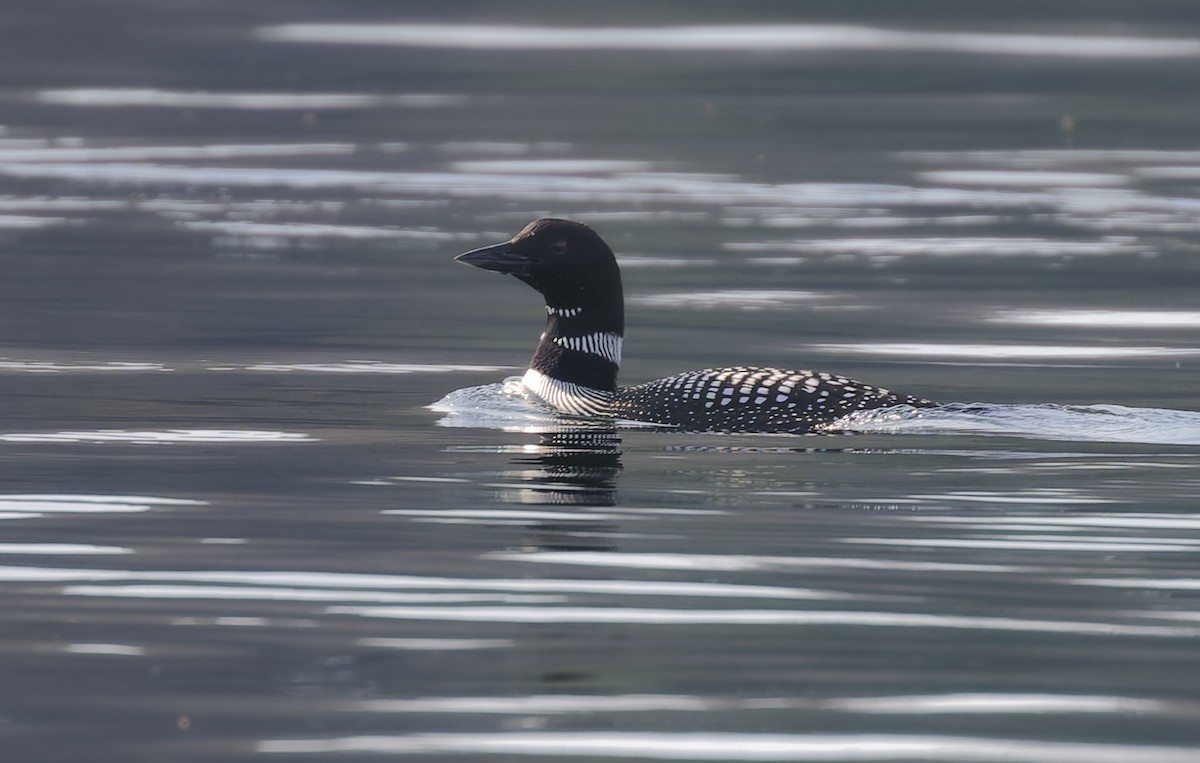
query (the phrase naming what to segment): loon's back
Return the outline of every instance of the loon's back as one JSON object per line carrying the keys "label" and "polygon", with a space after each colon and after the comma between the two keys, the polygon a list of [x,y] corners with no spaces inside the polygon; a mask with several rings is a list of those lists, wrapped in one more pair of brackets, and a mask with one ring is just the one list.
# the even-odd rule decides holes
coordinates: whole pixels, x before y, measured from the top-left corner
{"label": "loon's back", "polygon": [[907,395],[900,395],[833,374],[744,366],[690,372],[630,387],[618,387],[617,382],[624,328],[623,295],[619,270],[611,250],[589,227],[568,220],[542,219],[529,224],[510,241],[468,252],[455,258],[478,267],[513,275],[542,293],[546,301],[547,324],[522,382],[530,397],[559,412],[572,415],[611,417],[680,427],[695,431],[802,433],[822,429],[851,412],[900,405],[931,408],[936,403]]}
{"label": "loon's back", "polygon": [[748,366],[692,371],[630,387],[619,388],[612,403],[612,414],[624,419],[665,424],[700,431],[802,433],[821,428],[854,411],[905,405],[930,408],[935,403],[908,395],[897,394],[841,376],[825,373]]}

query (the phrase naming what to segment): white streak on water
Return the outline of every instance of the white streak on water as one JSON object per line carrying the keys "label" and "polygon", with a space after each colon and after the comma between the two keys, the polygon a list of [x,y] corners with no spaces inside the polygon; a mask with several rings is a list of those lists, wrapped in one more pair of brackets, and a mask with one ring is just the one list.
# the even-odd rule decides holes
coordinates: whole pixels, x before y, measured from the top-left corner
{"label": "white streak on water", "polygon": [[136,513],[148,511],[157,506],[199,506],[208,505],[206,501],[152,497],[148,496],[45,494],[0,494],[0,511],[34,512],[31,516],[50,514]]}
{"label": "white streak on water", "polygon": [[1106,587],[1125,588],[1140,588],[1156,590],[1200,591],[1200,577],[1189,577],[1187,578],[1166,578],[1158,579],[1136,578],[1075,578],[1068,581],[1074,584]]}
{"label": "white streak on water", "polygon": [[1079,552],[1090,554],[1098,552],[1132,553],[1184,552],[1195,553],[1200,547],[1200,541],[1191,542],[1169,539],[1115,538],[1099,539],[1064,536],[1054,540],[1052,536],[1010,536],[1006,538],[898,538],[894,539],[876,538],[842,538],[839,542],[850,544],[887,546],[899,548],[940,548],[1025,550]]}
{"label": "white streak on water", "polygon": [[1186,310],[1059,309],[1000,310],[988,318],[989,322],[1056,326],[1145,329],[1150,328],[1200,328],[1200,311]]}
{"label": "white streak on water", "polygon": [[140,656],[145,654],[145,648],[141,646],[121,644],[103,643],[72,643],[64,646],[63,650],[68,653],[75,654],[123,656]]}
{"label": "white streak on water", "polygon": [[130,548],[112,546],[102,546],[87,544],[53,543],[0,543],[0,555],[121,555],[134,553]]}
{"label": "white streak on water", "polygon": [[982,714],[1004,713],[1009,714],[1023,713],[1148,714],[1170,711],[1173,704],[1160,700],[1098,695],[1019,694],[979,693],[953,693],[949,694],[909,695],[845,698],[828,700],[821,703],[824,707],[852,712],[905,715]]}
{"label": "white streak on water", "polygon": [[831,295],[818,292],[797,290],[777,290],[730,289],[724,290],[689,292],[672,292],[630,296],[627,302],[646,307],[665,308],[706,309],[720,307],[750,311],[772,309],[788,309],[797,304],[829,298]]}
{"label": "white streak on water", "polygon": [[[1021,492],[1005,493],[982,491],[953,491],[935,494],[917,494],[909,497],[926,501],[953,502],[965,502],[1011,504],[1051,505],[1082,505],[1119,502],[1114,499],[1108,499],[1049,489],[1036,489]],[[949,518],[931,518],[931,522]]]}
{"label": "white streak on water", "polygon": [[1075,241],[1025,237],[894,237],[811,239],[791,241],[734,242],[723,245],[727,251],[754,253],[779,252],[814,254],[848,254],[870,256],[1029,256],[1050,257],[1073,256],[1101,256],[1144,252],[1148,249],[1132,236],[1108,236],[1092,241]]}
{"label": "white streak on water", "polygon": [[1020,573],[1044,571],[1045,568],[1026,566],[970,563],[916,561],[874,558],[746,555],[597,552],[493,552],[486,557],[522,562],[607,567],[624,567],[637,570],[656,569],[713,572],[774,570],[793,568],[815,568],[990,573]]}
{"label": "white streak on water", "polygon": [[0,372],[11,371],[29,373],[94,372],[166,372],[174,370],[160,363],[111,361],[105,362],[83,363],[0,359]]}
{"label": "white streak on water", "polygon": [[0,161],[41,163],[46,162],[100,162],[174,160],[206,160],[260,157],[327,156],[352,154],[357,149],[354,143],[316,143],[307,144],[222,144],[191,146],[122,146],[100,147],[48,147],[17,149],[0,149]]}
{"label": "white streak on water", "polygon": [[1200,40],[1177,37],[1135,37],[907,30],[847,25],[794,24],[643,27],[568,27],[450,24],[345,24],[300,23],[258,28],[258,38],[269,41],[528,51],[533,50],[630,50],[724,52],[760,52],[765,50],[934,52],[973,55],[1042,56],[1056,58],[1137,58],[1152,59],[1200,57]]}
{"label": "white streak on water", "polygon": [[484,602],[518,604],[545,604],[560,603],[566,599],[560,596],[512,594],[500,593],[398,593],[377,591],[351,591],[336,589],[303,589],[254,586],[180,585],[145,584],[123,585],[80,585],[65,586],[62,590],[63,595],[108,598],[128,598],[182,600],[237,600],[315,602],[355,602],[430,604],[456,604]]}
{"label": "white streak on water", "polygon": [[140,583],[223,584],[258,587],[268,598],[271,592],[285,588],[296,591],[313,589],[372,590],[385,589],[391,591],[403,589],[422,590],[483,591],[528,594],[587,594],[633,596],[724,597],[739,599],[750,598],[796,600],[855,597],[807,588],[715,583],[638,580],[548,580],[489,578],[456,578],[419,576],[305,572],[207,571],[119,570],[51,568],[0,566],[0,581],[23,582],[62,582],[66,583],[135,581]]}
{"label": "white streak on water", "polygon": [[511,606],[411,607],[332,606],[329,613],[388,619],[458,622],[574,624],[689,625],[786,626],[837,626],[968,630],[1075,635],[1187,638],[1200,637],[1200,627],[1149,625],[1108,622],[1029,619],[984,616],[948,615],[912,612],[754,609],[693,609],[571,606],[532,607]]}
{"label": "white streak on water", "polygon": [[523,732],[336,736],[323,738],[269,739],[258,742],[257,752],[294,755],[344,753],[428,754],[439,753],[555,756],[559,761],[574,757],[706,761],[941,761],[953,763],[1196,763],[1196,748],[1043,741],[981,737],[891,734],[786,734],[699,732]]}
{"label": "white streak on water", "polygon": [[485,714],[510,715],[550,715],[637,712],[705,712],[797,710],[828,710],[853,713],[908,715],[1017,714],[1063,713],[1076,714],[1130,714],[1197,715],[1197,709],[1184,703],[1176,704],[1159,700],[1099,695],[953,693],[939,694],[820,698],[806,697],[745,697],[666,694],[470,696],[424,697],[409,699],[368,699],[355,703],[354,710],[384,713]]}
{"label": "white streak on water", "polygon": [[463,173],[574,174],[635,172],[647,172],[653,169],[651,162],[623,160],[557,159],[529,159],[517,160],[482,160],[454,162],[451,166],[454,171]]}
{"label": "white streak on water", "polygon": [[1018,167],[1036,169],[1059,164],[1075,165],[1080,164],[1092,165],[1109,162],[1130,163],[1145,163],[1156,162],[1170,164],[1200,163],[1200,151],[1160,149],[1105,149],[1068,148],[1062,149],[967,150],[963,151],[906,151],[893,154],[898,158],[910,161],[925,162],[941,162],[959,165],[966,163],[993,163],[1005,168]]}
{"label": "white streak on water", "polygon": [[139,431],[106,429],[95,430],[64,431],[49,433],[14,433],[0,434],[0,442],[49,443],[93,443],[174,444],[199,443],[250,443],[313,442],[318,439],[306,433],[253,430],[143,430]]}
{"label": "white streak on water", "polygon": [[915,409],[906,406],[853,413],[830,426],[832,430],[900,434],[959,434],[1030,437],[1038,439],[1089,442],[1130,442],[1154,444],[1200,445],[1200,412],[1192,411],[1107,405],[1073,406],[1052,405],[948,404],[937,408]]}
{"label": "white streak on water", "polygon": [[438,94],[391,94],[268,92],[240,92],[178,91],[138,88],[75,88],[42,90],[35,94],[35,99],[44,104],[90,107],[162,107],[188,109],[207,108],[248,110],[311,109],[355,109],[388,106],[413,107],[430,107],[462,104],[466,99],[461,96]]}
{"label": "white streak on water", "polygon": [[470,651],[488,649],[504,649],[516,646],[516,641],[505,639],[461,639],[439,638],[411,638],[367,637],[358,639],[358,645],[365,647],[411,651]]}
{"label": "white streak on water", "polygon": [[1131,530],[1167,529],[1200,531],[1200,517],[1165,514],[1124,513],[1111,515],[1107,514],[1050,516],[991,516],[987,517],[967,516],[924,515],[907,516],[902,519],[907,522],[962,525],[982,525],[991,528],[1004,528],[1021,527],[1042,529],[1050,527],[1058,531],[1071,530],[1090,530],[1098,528],[1118,528]]}
{"label": "white streak on water", "polygon": [[1098,345],[1094,346],[1064,345],[971,344],[866,342],[862,343],[825,343],[808,345],[809,349],[840,354],[848,353],[866,355],[993,359],[998,360],[1021,359],[1109,359],[1200,356],[1200,347],[1126,346]]}
{"label": "white streak on water", "polygon": [[365,373],[376,374],[398,374],[460,372],[494,372],[516,368],[511,366],[466,365],[460,364],[432,364],[390,363],[369,361],[348,361],[337,363],[262,363],[246,366],[243,370],[252,371],[279,372],[339,373],[356,374]]}
{"label": "white streak on water", "polygon": [[[636,521],[645,518],[624,516],[616,513],[543,511],[506,509],[432,509],[387,509],[379,512],[383,515],[405,516],[432,519],[440,519],[451,518],[476,520],[482,523],[497,519],[531,521],[555,521],[578,522],[613,520],[619,519]],[[502,488],[517,488],[517,485],[490,485]],[[566,489],[556,485],[554,489]]]}
{"label": "white streak on water", "polygon": [[307,223],[270,223],[230,220],[218,221],[185,221],[178,223],[183,227],[193,230],[239,236],[278,236],[296,238],[332,237],[355,239],[387,238],[430,241],[452,241],[461,238],[457,233],[419,229],[403,229],[387,227]]}
{"label": "white streak on water", "polygon": [[937,170],[918,173],[920,177],[928,182],[952,185],[972,185],[1026,187],[1044,188],[1049,187],[1090,187],[1121,186],[1127,184],[1130,179],[1127,175],[1111,173],[1083,172],[1069,172],[1049,170]]}
{"label": "white streak on water", "polygon": [[67,222],[67,218],[55,217],[43,217],[28,215],[22,215],[2,214],[0,218],[0,229],[15,230],[25,230],[49,227]]}

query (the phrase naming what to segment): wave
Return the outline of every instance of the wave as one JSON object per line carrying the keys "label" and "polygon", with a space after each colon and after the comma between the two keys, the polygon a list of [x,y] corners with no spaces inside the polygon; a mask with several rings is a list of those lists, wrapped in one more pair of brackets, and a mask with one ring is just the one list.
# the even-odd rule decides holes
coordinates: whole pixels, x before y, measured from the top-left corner
{"label": "wave", "polygon": [[912,434],[958,434],[1027,437],[1032,439],[1186,445],[1200,445],[1200,412],[1169,409],[1133,407],[1109,404],[1076,405],[1036,404],[951,403],[936,408],[916,409],[907,406],[856,412],[835,423],[834,429],[860,433]]}
{"label": "wave", "polygon": [[[1082,405],[1038,404],[953,403],[933,408],[893,407],[852,413],[811,434],[980,435],[1018,437],[1043,440],[1092,442],[1116,442],[1173,445],[1200,445],[1200,412],[1103,404]],[[486,428],[537,433],[546,433],[577,429],[611,429],[615,424],[610,420],[569,416],[556,413],[528,399],[518,377],[510,377],[503,382],[455,390],[428,407],[446,415],[436,423],[446,427]],[[663,429],[680,431],[674,427],[618,420],[616,428]]]}

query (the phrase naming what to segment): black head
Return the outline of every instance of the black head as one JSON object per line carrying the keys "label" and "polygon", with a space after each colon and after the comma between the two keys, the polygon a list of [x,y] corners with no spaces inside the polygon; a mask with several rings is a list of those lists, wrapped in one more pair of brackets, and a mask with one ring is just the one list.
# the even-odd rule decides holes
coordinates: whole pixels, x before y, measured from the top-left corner
{"label": "black head", "polygon": [[568,310],[579,308],[589,313],[594,320],[603,320],[605,330],[623,330],[623,296],[619,269],[611,249],[592,229],[580,223],[559,219],[543,218],[530,223],[508,242],[476,249],[457,256],[456,260],[484,269],[512,275],[542,293],[549,307]]}

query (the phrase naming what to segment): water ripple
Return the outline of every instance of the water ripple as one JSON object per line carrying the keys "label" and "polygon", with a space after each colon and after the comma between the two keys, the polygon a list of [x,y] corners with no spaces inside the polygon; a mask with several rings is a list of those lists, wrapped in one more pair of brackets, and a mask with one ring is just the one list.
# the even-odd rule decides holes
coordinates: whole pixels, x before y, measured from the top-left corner
{"label": "water ripple", "polygon": [[1176,445],[1200,445],[1200,412],[1168,409],[1128,407],[1113,405],[1067,406],[1053,404],[1013,405],[979,403],[975,404],[952,404],[930,409],[915,409],[904,406],[894,408],[857,412],[836,422],[836,428],[863,433],[918,434],[960,434],[1029,437],[1050,440],[1065,440],[1085,442],[1119,442]]}
{"label": "water ripple", "polygon": [[214,430],[192,429],[166,430],[143,430],[137,431],[113,429],[65,431],[49,433],[14,433],[0,434],[0,442],[45,443],[87,443],[91,444],[112,443],[153,444],[229,443],[249,443],[314,442],[318,439],[306,433],[256,430]]}
{"label": "water ripple", "polygon": [[933,52],[966,55],[1036,56],[1078,58],[1155,59],[1200,57],[1200,41],[1178,37],[1134,37],[910,30],[850,25],[797,24],[640,27],[567,27],[449,24],[360,24],[298,23],[258,28],[257,36],[266,41],[507,50],[599,50],[760,52],[765,50]]}
{"label": "water ripple", "polygon": [[1200,328],[1200,311],[1190,310],[1169,310],[1075,309],[1055,309],[998,310],[987,319],[991,322],[1036,325],[1118,329],[1181,328],[1191,329]]}
{"label": "water ripple", "polygon": [[657,625],[820,626],[971,630],[1000,632],[1047,633],[1076,636],[1182,638],[1200,638],[1200,627],[1133,624],[1095,621],[1049,620],[987,616],[948,615],[914,612],[757,609],[699,609],[565,606],[532,607],[506,606],[426,607],[422,606],[331,606],[328,612],[373,618],[486,623],[603,624]]}
{"label": "water ripple", "polygon": [[413,107],[430,107],[460,104],[467,99],[461,96],[438,94],[398,94],[388,95],[360,93],[237,92],[181,91],[141,88],[74,88],[40,90],[35,95],[35,100],[45,104],[88,107],[158,107],[192,109],[204,108],[250,110],[308,109],[355,109],[388,106]]}
{"label": "water ripple", "polygon": [[864,342],[860,343],[826,343],[807,345],[811,349],[830,353],[893,356],[913,356],[931,358],[966,358],[1001,361],[1015,359],[1049,360],[1054,359],[1117,359],[1159,357],[1200,357],[1200,347],[1180,347],[1129,345],[1041,345],[988,343],[970,344],[940,343]]}
{"label": "water ripple", "polygon": [[698,732],[524,732],[337,736],[321,738],[269,739],[259,742],[257,752],[273,754],[385,753],[390,754],[423,754],[438,753],[524,755],[565,757],[711,761],[945,761],[952,763],[1120,763],[1139,760],[1148,763],[1196,763],[1196,747],[1082,743],[961,736],[886,734],[793,734]]}

